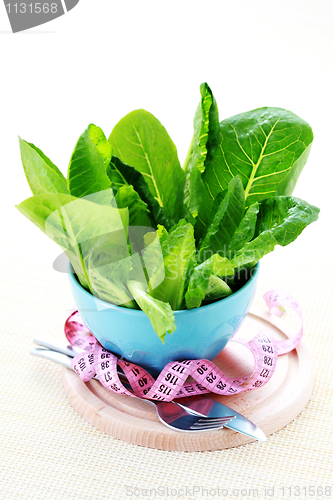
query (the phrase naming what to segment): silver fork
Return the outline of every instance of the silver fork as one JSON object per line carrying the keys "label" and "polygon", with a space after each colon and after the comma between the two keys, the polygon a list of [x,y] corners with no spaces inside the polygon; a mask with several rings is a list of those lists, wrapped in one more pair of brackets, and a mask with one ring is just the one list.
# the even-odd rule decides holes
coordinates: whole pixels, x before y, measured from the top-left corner
{"label": "silver fork", "polygon": [[[155,407],[158,418],[166,426],[174,430],[185,432],[200,432],[221,429],[226,424],[235,417],[234,415],[212,418],[194,414],[190,411],[172,402],[154,401],[143,398],[138,398]],[[80,352],[70,346],[64,347],[60,345],[52,344],[47,341],[34,339],[35,343],[44,347],[35,348],[30,351],[31,354],[56,362],[72,370],[70,359]],[[122,373],[118,372],[118,376],[125,387],[131,389],[126,378]],[[98,380],[97,376],[93,377]]]}

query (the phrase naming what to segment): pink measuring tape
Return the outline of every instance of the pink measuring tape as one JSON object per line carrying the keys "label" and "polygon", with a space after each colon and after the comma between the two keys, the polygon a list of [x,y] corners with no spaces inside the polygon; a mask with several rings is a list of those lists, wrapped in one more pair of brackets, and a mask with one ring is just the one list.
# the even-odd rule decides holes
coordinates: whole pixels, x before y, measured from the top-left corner
{"label": "pink measuring tape", "polygon": [[[101,384],[110,391],[130,396],[163,401],[170,401],[176,398],[212,392],[221,395],[231,395],[255,389],[263,386],[270,380],[276,367],[278,355],[282,355],[291,351],[299,344],[303,334],[303,322],[301,309],[297,301],[290,295],[284,292],[276,290],[272,290],[263,295],[271,314],[278,315],[282,314],[278,306],[289,307],[297,313],[302,322],[300,330],[294,338],[283,341],[277,341],[268,333],[260,332],[248,342],[241,339],[235,339],[230,341],[244,345],[251,351],[254,357],[254,369],[251,375],[238,379],[231,379],[224,375],[211,361],[203,359],[176,361],[171,362],[166,365],[156,380],[143,368],[119,358],[102,347],[83,322],[78,312],[74,312],[67,320],[65,324],[65,334],[70,344],[86,351],[74,357],[72,361],[72,367],[82,380],[86,382],[93,378],[96,374]],[[126,389],[119,379],[117,372],[117,364],[121,367],[131,385],[133,392]],[[190,375],[196,382],[185,383]]]}

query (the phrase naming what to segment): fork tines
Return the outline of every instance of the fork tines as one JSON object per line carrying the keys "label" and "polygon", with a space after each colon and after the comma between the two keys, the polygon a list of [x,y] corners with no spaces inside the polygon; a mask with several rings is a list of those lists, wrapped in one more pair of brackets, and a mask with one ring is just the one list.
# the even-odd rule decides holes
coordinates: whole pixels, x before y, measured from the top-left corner
{"label": "fork tines", "polygon": [[209,429],[218,428],[222,428],[224,424],[226,424],[235,417],[234,415],[232,416],[227,416],[216,418],[207,418],[201,419],[194,423],[190,428],[199,430],[207,428]]}

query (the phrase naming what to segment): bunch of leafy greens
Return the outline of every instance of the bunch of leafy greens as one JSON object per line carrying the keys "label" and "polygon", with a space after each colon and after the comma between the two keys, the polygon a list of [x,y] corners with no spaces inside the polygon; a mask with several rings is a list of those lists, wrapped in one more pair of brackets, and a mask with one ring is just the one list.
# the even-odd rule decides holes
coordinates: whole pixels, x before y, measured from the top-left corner
{"label": "bunch of leafy greens", "polygon": [[295,240],[306,226],[318,218],[319,209],[291,195],[309,154],[313,138],[311,127],[295,114],[280,108],[262,108],[237,115],[219,122],[218,107],[207,83],[200,86],[201,99],[194,118],[194,134],[184,166],[180,165],[176,148],[165,129],[153,115],[143,110],[132,111],[116,125],[108,140],[101,129],[91,124],[78,140],[71,158],[66,179],[57,167],[33,144],[20,140],[22,162],[33,196],[16,207],[58,244],[69,258],[81,285],[102,300],[125,307],[140,308],[147,314],[155,331],[163,342],[166,334],[176,329],[173,310],[190,309],[227,296],[240,287],[256,263],[277,245],[285,246]]}

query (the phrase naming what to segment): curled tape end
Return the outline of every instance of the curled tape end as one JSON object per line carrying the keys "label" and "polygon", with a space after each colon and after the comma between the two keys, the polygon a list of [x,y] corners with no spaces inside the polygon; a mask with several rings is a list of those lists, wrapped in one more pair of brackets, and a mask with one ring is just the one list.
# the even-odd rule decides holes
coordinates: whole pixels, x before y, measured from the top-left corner
{"label": "curled tape end", "polygon": [[281,316],[283,314],[283,310],[280,307],[274,306],[270,309],[270,313],[277,316]]}

